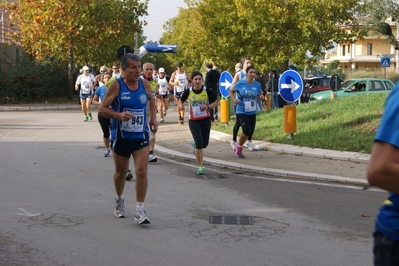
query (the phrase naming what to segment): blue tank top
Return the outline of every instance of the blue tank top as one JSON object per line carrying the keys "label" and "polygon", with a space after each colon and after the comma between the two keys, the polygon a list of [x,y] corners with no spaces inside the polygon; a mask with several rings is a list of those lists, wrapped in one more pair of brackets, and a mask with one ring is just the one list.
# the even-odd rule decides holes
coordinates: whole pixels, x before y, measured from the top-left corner
{"label": "blue tank top", "polygon": [[137,90],[133,91],[128,88],[121,78],[118,78],[117,81],[119,82],[120,88],[118,97],[114,100],[111,106],[111,110],[118,112],[130,112],[135,116],[128,121],[124,121],[116,120],[111,123],[111,130],[115,135],[110,138],[115,141],[117,138],[128,139],[145,139],[146,133],[149,134],[147,110],[148,96],[141,79],[138,80],[139,85]]}

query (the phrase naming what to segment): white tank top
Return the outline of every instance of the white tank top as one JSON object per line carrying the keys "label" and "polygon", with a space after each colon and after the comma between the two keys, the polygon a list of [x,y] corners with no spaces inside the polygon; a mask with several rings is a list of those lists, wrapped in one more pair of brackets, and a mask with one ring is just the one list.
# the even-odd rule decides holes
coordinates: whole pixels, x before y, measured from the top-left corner
{"label": "white tank top", "polygon": [[162,79],[158,77],[157,82],[158,86],[159,84],[159,89],[158,91],[160,95],[166,95],[168,93],[169,89],[169,84],[166,78],[166,77],[165,75],[163,79],[162,77]]}
{"label": "white tank top", "polygon": [[179,74],[176,70],[176,73],[174,79],[175,82],[178,81],[178,85],[176,87],[175,85],[176,92],[183,92],[185,90],[187,83],[187,77],[186,72],[184,72],[181,74]]}

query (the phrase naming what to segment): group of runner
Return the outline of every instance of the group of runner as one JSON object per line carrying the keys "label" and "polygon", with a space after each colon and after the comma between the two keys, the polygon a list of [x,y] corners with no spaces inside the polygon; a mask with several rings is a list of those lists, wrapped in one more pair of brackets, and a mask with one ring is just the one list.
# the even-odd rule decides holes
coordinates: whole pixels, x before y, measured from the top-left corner
{"label": "group of runner", "polygon": [[[127,174],[129,169],[129,160],[133,155],[136,178],[136,204],[135,221],[139,224],[149,224],[150,222],[144,207],[148,183],[147,171],[152,137],[154,137],[158,129],[156,98],[161,107],[158,107],[162,123],[168,109],[167,92],[169,85],[175,87],[174,95],[176,99],[179,116],[179,123],[184,124],[185,101],[189,102],[188,124],[193,138],[192,144],[199,168],[197,174],[204,175],[203,152],[209,142],[211,123],[210,109],[217,107],[217,95],[205,87],[202,74],[198,71],[193,71],[189,77],[182,68],[183,64],[179,62],[169,81],[165,80],[164,69],[159,69],[158,77],[153,77],[154,66],[150,63],[144,63],[142,73],[139,55],[127,54],[121,57],[122,76],[117,77],[107,72],[103,72],[92,103],[101,105],[98,112],[99,122],[104,133],[105,157],[110,153],[109,126],[111,130],[111,138],[115,169],[114,176],[114,184],[116,193],[114,215],[119,218],[126,217],[123,193]],[[397,105],[395,101],[398,97],[397,90],[393,90],[386,102],[385,112],[376,137],[367,171],[367,177],[370,184],[391,192],[378,214],[374,236],[374,265],[398,265],[398,216],[399,194],[396,167],[398,163],[393,158],[397,158],[399,139],[392,126],[397,124]],[[236,123],[234,127],[232,144],[234,155],[240,158],[244,158],[242,151],[244,144],[251,150],[251,139],[255,129],[258,101],[264,101],[264,96],[260,83],[255,80],[256,71],[250,58],[245,57],[236,66],[237,70],[230,88],[230,95],[236,106]],[[82,74],[77,80],[75,88],[80,90],[80,96],[85,122],[92,119],[90,107],[95,76],[89,74],[89,68],[85,66]],[[237,141],[238,127],[243,129]],[[113,77],[115,81],[110,82]]]}
{"label": "group of runner", "polygon": [[[115,165],[114,184],[116,193],[114,214],[118,217],[126,217],[123,194],[125,182],[133,177],[129,169],[129,159],[133,155],[136,180],[136,210],[135,219],[137,223],[142,224],[151,223],[144,208],[144,204],[148,183],[147,173],[148,163],[157,161],[154,151],[156,135],[158,129],[157,112],[160,116],[160,123],[164,122],[167,113],[171,87],[179,116],[178,123],[184,125],[185,109],[185,103],[188,102],[188,125],[193,138],[192,144],[198,166],[197,175],[204,175],[203,151],[209,144],[211,125],[211,110],[218,105],[217,94],[204,86],[204,77],[199,71],[193,71],[190,76],[184,70],[182,61],[176,64],[176,69],[168,80],[164,68],[155,69],[154,65],[148,62],[141,65],[140,58],[133,54],[122,55],[119,75],[114,75],[105,69],[101,69],[98,81],[99,86],[93,95],[96,77],[89,73],[89,67],[83,67],[83,74],[76,80],[76,89],[81,88],[80,95],[85,122],[92,119],[89,107],[93,97],[93,104],[99,105],[98,120],[102,129],[105,149],[103,156],[108,157],[112,150]],[[255,71],[249,64],[245,76],[234,82],[231,88],[231,96],[235,97],[237,124],[243,129],[233,153],[238,157],[243,159],[242,146],[248,137],[252,136],[256,119],[253,113],[254,99],[262,95],[260,86],[254,81]]]}

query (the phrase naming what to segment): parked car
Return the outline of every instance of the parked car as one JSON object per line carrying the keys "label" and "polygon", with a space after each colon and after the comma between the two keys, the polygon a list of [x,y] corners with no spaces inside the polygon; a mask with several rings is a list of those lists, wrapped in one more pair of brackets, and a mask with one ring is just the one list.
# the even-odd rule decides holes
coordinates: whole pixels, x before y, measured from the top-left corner
{"label": "parked car", "polygon": [[[324,75],[322,76],[307,78],[306,77],[303,81],[304,85],[304,89],[302,94],[301,97],[301,103],[303,103],[308,102],[312,94],[317,92],[330,90],[330,76]],[[344,82],[342,78],[341,80],[341,84]]]}
{"label": "parked car", "polygon": [[[341,84],[341,85],[337,92],[337,97],[353,96],[361,94],[378,93],[388,93],[393,89],[395,85],[392,81],[388,79],[372,78],[361,78],[357,79],[352,79],[348,80]],[[329,99],[332,91],[328,89],[328,91],[313,93],[310,98],[310,101],[316,101],[320,100]]]}
{"label": "parked car", "polygon": [[[312,94],[317,92],[330,90],[330,77],[332,76],[323,75],[321,76],[311,77],[303,79],[304,89],[302,94],[300,98],[302,104],[303,103],[309,102],[309,100]],[[279,95],[279,107],[282,107],[287,104],[285,100]],[[342,80],[341,78],[341,85],[344,81],[343,78]]]}

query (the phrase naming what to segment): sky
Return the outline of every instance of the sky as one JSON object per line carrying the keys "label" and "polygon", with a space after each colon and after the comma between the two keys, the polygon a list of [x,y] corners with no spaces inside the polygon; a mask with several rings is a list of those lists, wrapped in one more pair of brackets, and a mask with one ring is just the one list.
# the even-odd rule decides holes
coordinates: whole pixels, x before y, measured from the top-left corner
{"label": "sky", "polygon": [[168,20],[173,17],[177,16],[179,8],[180,7],[186,8],[188,6],[184,2],[184,0],[149,0],[148,7],[148,16],[145,17],[148,24],[144,28],[144,36],[146,36],[148,41],[159,41],[162,35],[163,31],[163,24]]}

